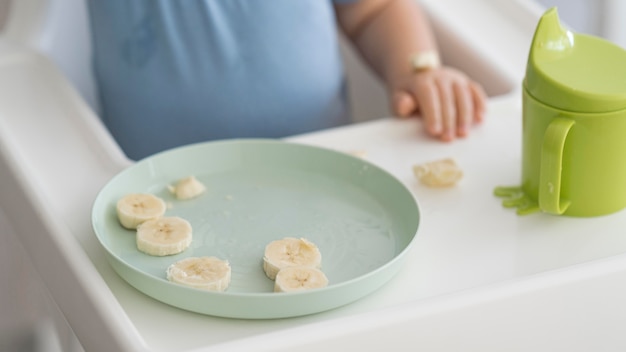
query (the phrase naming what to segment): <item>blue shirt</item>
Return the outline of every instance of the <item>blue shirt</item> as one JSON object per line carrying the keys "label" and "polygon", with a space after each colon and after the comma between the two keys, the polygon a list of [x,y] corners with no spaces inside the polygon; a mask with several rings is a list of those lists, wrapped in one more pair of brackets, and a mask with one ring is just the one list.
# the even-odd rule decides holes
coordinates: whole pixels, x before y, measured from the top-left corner
{"label": "blue shirt", "polygon": [[253,137],[277,138],[349,123],[344,76],[331,0],[90,0],[89,7],[93,37],[94,68],[101,101],[103,121],[128,156],[133,159],[139,159],[160,151],[189,143],[226,138]]}

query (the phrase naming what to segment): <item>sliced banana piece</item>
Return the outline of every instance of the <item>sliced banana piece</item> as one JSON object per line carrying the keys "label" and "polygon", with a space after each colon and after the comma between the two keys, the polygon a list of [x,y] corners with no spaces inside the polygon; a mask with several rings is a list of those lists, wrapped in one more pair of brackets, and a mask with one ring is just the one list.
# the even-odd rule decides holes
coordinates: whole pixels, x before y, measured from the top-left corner
{"label": "sliced banana piece", "polygon": [[169,266],[166,273],[168,280],[179,284],[200,289],[215,291],[225,291],[229,286],[231,279],[231,268],[228,261],[213,257],[189,257],[181,260]]}
{"label": "sliced banana piece", "polygon": [[447,158],[413,166],[413,171],[416,178],[429,187],[449,187],[455,185],[463,176],[463,172],[452,158]]}
{"label": "sliced banana piece", "polygon": [[328,279],[322,271],[316,268],[305,266],[295,266],[286,268],[280,270],[275,278],[274,292],[292,292],[326,287],[328,284]]}
{"label": "sliced banana piece", "polygon": [[166,204],[162,199],[151,194],[133,193],[135,194],[128,194],[117,201],[116,209],[118,218],[122,226],[128,229],[136,229],[138,225],[148,220],[154,219],[163,216],[166,210]]}
{"label": "sliced banana piece", "polygon": [[263,261],[263,268],[266,274],[270,279],[274,280],[278,272],[282,269],[294,266],[306,266],[316,268],[321,268],[321,254],[317,246],[313,243],[303,238],[294,238],[288,237],[283,239],[270,242],[265,249]]}
{"label": "sliced banana piece", "polygon": [[188,221],[179,217],[163,217],[146,221],[137,227],[136,241],[138,250],[147,254],[155,256],[163,256],[176,254],[185,250],[190,244],[192,240],[192,227]]}
{"label": "sliced banana piece", "polygon": [[197,180],[195,176],[189,176],[178,181],[175,186],[169,185],[168,188],[172,194],[173,193],[177,199],[181,200],[185,200],[197,197],[206,191],[206,188],[204,184]]}

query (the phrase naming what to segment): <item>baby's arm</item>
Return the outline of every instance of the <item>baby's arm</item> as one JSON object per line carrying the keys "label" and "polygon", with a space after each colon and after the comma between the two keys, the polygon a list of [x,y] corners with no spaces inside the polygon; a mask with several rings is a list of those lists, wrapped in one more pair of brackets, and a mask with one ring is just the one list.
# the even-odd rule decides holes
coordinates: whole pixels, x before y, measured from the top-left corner
{"label": "baby's arm", "polygon": [[485,109],[486,96],[481,86],[459,71],[451,68],[436,65],[428,69],[418,70],[412,65],[410,58],[417,54],[433,52],[437,54],[437,44],[427,19],[415,0],[361,0],[335,6],[339,24],[346,35],[351,40],[368,63],[387,85],[394,113],[401,117],[415,115],[419,112],[424,119],[428,133],[446,142],[467,135],[470,125],[482,121]]}

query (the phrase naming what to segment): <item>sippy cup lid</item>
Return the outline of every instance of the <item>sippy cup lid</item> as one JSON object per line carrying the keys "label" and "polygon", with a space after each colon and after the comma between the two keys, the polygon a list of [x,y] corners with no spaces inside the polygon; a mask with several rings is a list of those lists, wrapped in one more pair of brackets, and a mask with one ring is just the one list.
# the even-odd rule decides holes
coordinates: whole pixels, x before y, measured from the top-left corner
{"label": "sippy cup lid", "polygon": [[593,36],[573,33],[562,26],[559,20],[557,10],[553,7],[545,12],[539,21],[531,46],[527,65],[524,85],[531,96],[547,105],[564,110],[578,112],[607,112],[626,108],[626,50],[606,40]]}

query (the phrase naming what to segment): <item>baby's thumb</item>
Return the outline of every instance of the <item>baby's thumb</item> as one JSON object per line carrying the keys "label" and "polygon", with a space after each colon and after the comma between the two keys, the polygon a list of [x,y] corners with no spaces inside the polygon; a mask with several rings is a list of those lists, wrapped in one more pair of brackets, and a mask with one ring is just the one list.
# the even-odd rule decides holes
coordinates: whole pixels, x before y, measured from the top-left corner
{"label": "baby's thumb", "polygon": [[395,115],[401,117],[408,117],[416,110],[417,106],[416,102],[412,95],[405,91],[399,90],[393,93],[392,100],[392,110]]}

